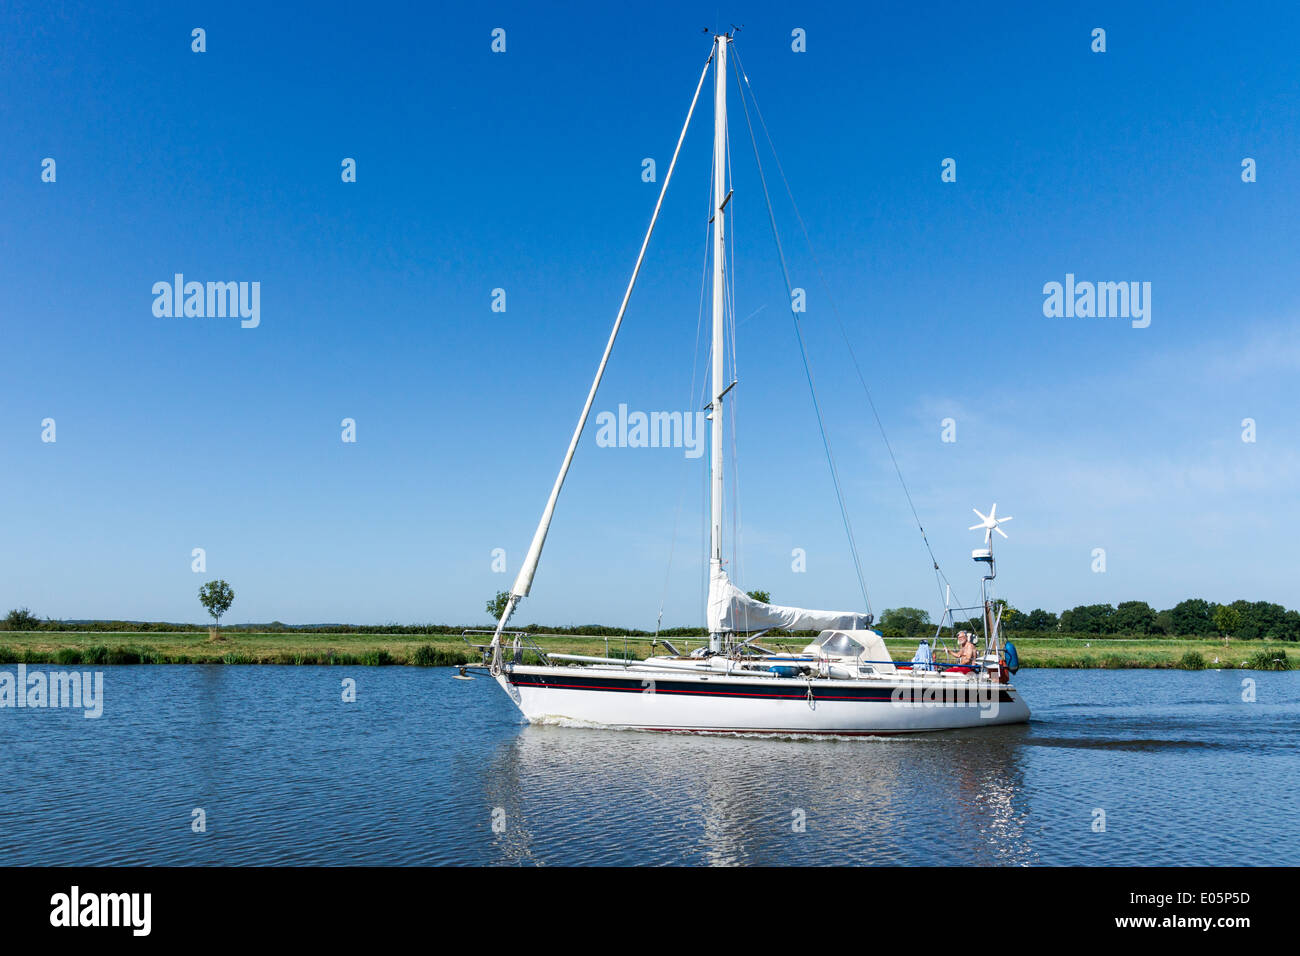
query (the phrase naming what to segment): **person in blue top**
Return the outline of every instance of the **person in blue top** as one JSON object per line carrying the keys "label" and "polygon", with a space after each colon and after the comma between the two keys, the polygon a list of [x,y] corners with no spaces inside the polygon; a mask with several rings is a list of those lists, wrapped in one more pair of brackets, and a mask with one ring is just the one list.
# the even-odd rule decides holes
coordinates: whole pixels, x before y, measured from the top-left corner
{"label": "person in blue top", "polygon": [[927,639],[922,638],[912,660],[913,665],[913,670],[923,670],[927,671],[933,669],[933,658],[932,651]]}

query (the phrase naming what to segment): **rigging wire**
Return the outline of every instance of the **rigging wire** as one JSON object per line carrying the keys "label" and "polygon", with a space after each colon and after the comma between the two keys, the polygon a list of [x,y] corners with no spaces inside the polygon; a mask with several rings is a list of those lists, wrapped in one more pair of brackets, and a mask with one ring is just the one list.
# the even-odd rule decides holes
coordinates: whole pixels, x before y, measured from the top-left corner
{"label": "rigging wire", "polygon": [[[694,344],[694,354],[692,362],[691,383],[688,393],[687,405],[683,413],[683,432],[686,427],[686,416],[693,416],[700,347],[700,338],[708,273],[709,228],[706,220],[704,235],[704,252],[697,318],[697,326]],[[688,482],[683,482],[674,517],[668,559],[656,624],[655,637],[657,639],[661,627],[663,612],[670,580],[678,529]]]}
{"label": "rigging wire", "polygon": [[[731,420],[730,436],[732,465],[733,542],[732,546],[734,581],[746,581],[746,574],[743,562],[742,534],[744,525],[743,521],[740,490],[740,465],[738,449],[738,401],[740,389],[736,388],[728,406]],[[736,345],[737,315],[735,304],[735,207],[729,203],[724,213],[728,218],[728,253],[730,268],[723,262],[729,321],[727,325],[731,348],[731,383],[739,383],[738,357],[739,353]],[[734,185],[732,171],[728,124],[724,134],[728,149],[726,157],[728,181]],[[749,632],[748,605],[743,605],[744,631]]]}
{"label": "rigging wire", "polygon": [[[936,574],[936,579],[946,610],[949,604],[948,593],[956,599],[956,592],[941,569],[920,518],[878,411],[851,343],[838,308],[816,254],[806,225],[799,210],[747,74],[733,44],[738,70],[737,84],[743,78],[770,149],[816,269],[852,363],[883,441]],[[742,88],[742,105],[744,102],[744,92]],[[748,122],[748,111],[746,106],[746,117]]]}
{"label": "rigging wire", "polygon": [[[701,470],[701,501],[700,517],[701,525],[700,554],[704,555],[704,568],[709,568],[711,561],[711,464]],[[702,282],[707,284],[711,259],[711,245],[710,240],[712,219],[718,200],[715,195],[713,173],[713,163],[716,156],[716,142],[712,146],[707,191],[709,203],[705,217],[705,243]],[[698,405],[691,408],[708,409],[712,404],[710,375],[713,353],[713,342],[711,334],[707,340],[706,358],[700,379]],[[701,620],[707,620],[710,574],[699,575]],[[701,299],[701,321],[704,300]],[[702,285],[701,292],[702,297],[706,286]]]}
{"label": "rigging wire", "polygon": [[[724,379],[729,378],[731,383],[738,382],[738,357],[735,338],[735,324],[734,245],[735,239],[733,207],[728,203],[726,209],[717,210],[714,215],[727,225],[723,257],[724,293],[724,347],[729,340],[730,354],[724,357]],[[731,508],[732,518],[731,561],[734,580],[744,580],[741,544],[741,519],[739,465],[737,438],[737,391],[717,414],[719,424],[724,414],[729,414],[731,423],[730,438],[731,467],[728,472],[731,483]],[[732,171],[732,155],[730,151],[730,131],[728,123],[723,132],[726,173],[725,186],[729,189],[734,182]],[[729,377],[726,366],[727,358],[730,362]]]}
{"label": "rigging wire", "polygon": [[[741,100],[749,132],[780,263],[791,304],[791,313],[802,360],[821,434],[841,514],[860,587],[868,613],[873,613],[862,570],[860,557],[845,504],[838,472],[817,393],[797,312],[793,305],[793,288],[783,248],[781,244],[771,201],[743,88],[737,75],[737,84],[741,91]],[[737,57],[738,72],[743,74],[743,67]]]}

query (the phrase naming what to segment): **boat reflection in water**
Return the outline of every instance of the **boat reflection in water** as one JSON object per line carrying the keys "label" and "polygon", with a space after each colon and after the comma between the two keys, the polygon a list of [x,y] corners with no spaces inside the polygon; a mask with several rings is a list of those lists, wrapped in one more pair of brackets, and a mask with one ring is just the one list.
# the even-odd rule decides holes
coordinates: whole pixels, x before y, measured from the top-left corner
{"label": "boat reflection in water", "polygon": [[504,863],[777,865],[912,864],[1024,865],[1037,862],[1021,765],[1026,726],[1012,726],[902,738],[788,739],[619,732],[565,726],[529,725],[497,746],[482,777],[483,798],[498,816],[495,844]]}

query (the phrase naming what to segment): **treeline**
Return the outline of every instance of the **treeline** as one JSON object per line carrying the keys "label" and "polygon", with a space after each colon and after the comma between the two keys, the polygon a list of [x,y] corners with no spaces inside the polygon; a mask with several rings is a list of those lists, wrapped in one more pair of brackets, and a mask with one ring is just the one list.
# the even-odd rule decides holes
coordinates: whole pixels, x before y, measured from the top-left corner
{"label": "treeline", "polygon": [[[11,611],[0,622],[0,631],[101,632],[138,633],[161,632],[188,633],[206,633],[212,626],[205,624],[111,620],[63,620],[41,619],[25,608]],[[379,625],[329,624],[292,625],[274,621],[269,623],[252,623],[236,625],[223,625],[218,629],[224,633],[288,633],[301,632],[330,634],[459,635],[466,630],[493,630],[495,622],[467,625],[390,623]],[[654,631],[621,628],[597,624],[558,626],[549,626],[534,623],[522,626],[511,625],[508,630],[539,634],[606,637],[627,636],[654,636]],[[695,637],[708,636],[705,628],[679,627],[659,630],[660,637]]]}
{"label": "treeline", "polygon": [[[1219,604],[1201,599],[1187,599],[1166,610],[1156,610],[1145,601],[1125,601],[1116,606],[1108,604],[1081,605],[1057,614],[1040,608],[1025,613],[1001,600],[1003,632],[1011,636],[1112,637],[1229,637],[1247,640],[1300,641],[1300,613],[1271,602],[1238,600],[1229,604]],[[885,637],[913,637],[933,632],[935,627],[928,612],[917,608],[902,607],[885,610],[877,625]],[[982,631],[982,620],[977,616],[969,620],[956,620],[955,627]]]}
{"label": "treeline", "polygon": [[1100,636],[1217,636],[1249,640],[1300,641],[1300,613],[1271,602],[1238,600],[1228,604],[1219,604],[1201,599],[1187,599],[1166,610],[1156,610],[1144,601],[1127,601],[1115,606],[1108,604],[1081,605],[1057,614],[1039,609],[1024,613],[1008,606],[1003,612],[1004,631],[1025,634],[1067,633]]}
{"label": "treeline", "polygon": [[[1152,637],[1229,637],[1246,640],[1300,641],[1300,613],[1271,602],[1238,600],[1226,605],[1199,599],[1187,599],[1166,610],[1156,610],[1145,601],[1125,601],[1116,606],[1108,604],[1080,605],[1057,614],[1040,608],[1025,613],[1002,601],[1003,632],[1011,636]],[[207,632],[209,624],[107,620],[42,620],[25,608],[11,611],[0,623],[0,631],[177,632]],[[491,630],[493,625],[400,624],[366,625],[342,624],[290,625],[275,621],[264,624],[225,625],[219,629],[226,633],[286,633],[303,632],[331,634],[459,635],[466,629]],[[885,610],[876,626],[885,637],[914,637],[933,632],[935,625],[926,611],[904,607]],[[597,637],[652,637],[656,632],[594,624],[557,626],[533,623],[509,628],[529,633]],[[708,635],[703,627],[677,627],[659,630],[658,636],[668,638],[700,638]],[[771,631],[770,637],[812,637],[816,632]],[[983,625],[977,616],[968,621],[958,620],[955,625],[979,631]]]}

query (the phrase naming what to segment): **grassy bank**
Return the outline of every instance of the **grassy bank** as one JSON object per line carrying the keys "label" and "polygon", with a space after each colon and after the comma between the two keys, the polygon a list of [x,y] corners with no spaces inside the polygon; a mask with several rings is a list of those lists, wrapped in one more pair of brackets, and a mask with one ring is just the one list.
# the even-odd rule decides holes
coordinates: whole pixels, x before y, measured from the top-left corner
{"label": "grassy bank", "polygon": [[[206,632],[146,633],[0,632],[0,665],[17,663],[62,665],[161,664],[398,665],[443,666],[477,662],[477,654],[458,638],[431,635],[325,634],[298,631],[271,633],[222,633],[214,640]],[[1027,668],[1123,668],[1288,670],[1297,666],[1300,649],[1251,642],[1210,639],[1081,640],[1047,638],[1016,640],[1022,665]],[[651,653],[649,640],[642,638],[613,638],[537,635],[537,643],[547,652],[644,658]],[[893,659],[909,660],[916,645],[915,639],[887,639]],[[794,651],[807,644],[805,639],[770,641],[767,646]],[[674,641],[680,651],[700,646],[700,638]]]}
{"label": "grassy bank", "polygon": [[[1215,669],[1291,670],[1300,664],[1300,648],[1258,641],[1176,638],[1148,639],[1096,639],[1088,640],[1043,638],[1014,640],[1022,666],[1031,668],[1170,669],[1200,670]],[[892,640],[889,644],[895,659],[899,656]]]}

